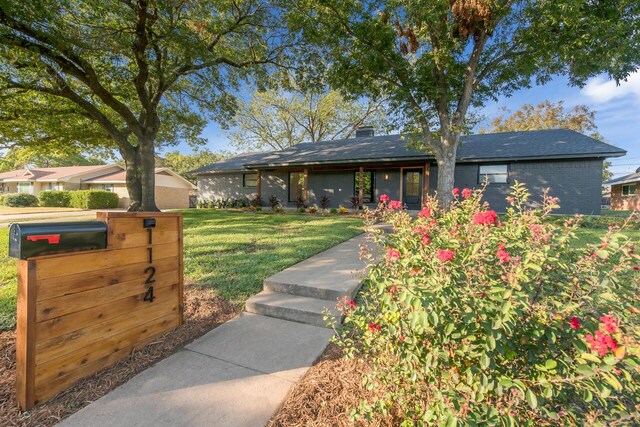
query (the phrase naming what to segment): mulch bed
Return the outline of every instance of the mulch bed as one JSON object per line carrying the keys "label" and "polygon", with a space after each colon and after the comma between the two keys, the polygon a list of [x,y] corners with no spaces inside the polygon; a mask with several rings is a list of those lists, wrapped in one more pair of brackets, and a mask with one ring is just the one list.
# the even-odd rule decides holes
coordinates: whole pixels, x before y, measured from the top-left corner
{"label": "mulch bed", "polygon": [[185,290],[185,323],[171,332],[165,334],[146,346],[108,368],[79,381],[66,391],[60,393],[52,399],[37,406],[28,412],[21,412],[16,404],[15,387],[15,331],[0,332],[0,426],[51,426],[79,410],[130,379],[138,373],[173,353],[210,330],[236,316],[243,308],[218,297],[213,297],[210,291],[187,286]]}
{"label": "mulch bed", "polygon": [[302,379],[292,388],[278,411],[270,420],[268,427],[339,427],[362,426],[392,426],[397,425],[391,418],[385,419],[377,419],[370,422],[354,422],[350,420],[350,412],[358,406],[368,396],[362,385],[363,374],[367,372],[367,368],[362,361],[345,359],[340,348],[331,343]]}

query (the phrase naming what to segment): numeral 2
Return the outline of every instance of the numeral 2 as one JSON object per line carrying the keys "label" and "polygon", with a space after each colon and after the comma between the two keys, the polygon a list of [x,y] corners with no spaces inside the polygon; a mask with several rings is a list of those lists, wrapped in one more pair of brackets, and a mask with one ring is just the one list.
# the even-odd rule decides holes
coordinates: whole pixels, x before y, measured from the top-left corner
{"label": "numeral 2", "polygon": [[144,272],[145,274],[149,274],[145,282],[145,284],[150,284],[155,283],[155,280],[153,278],[155,274],[156,270],[155,267],[151,266],[150,266],[146,268]]}

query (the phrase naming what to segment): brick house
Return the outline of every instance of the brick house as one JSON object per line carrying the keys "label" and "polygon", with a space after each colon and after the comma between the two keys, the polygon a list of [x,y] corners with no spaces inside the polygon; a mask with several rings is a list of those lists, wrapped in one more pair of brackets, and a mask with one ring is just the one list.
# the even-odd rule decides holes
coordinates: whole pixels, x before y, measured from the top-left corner
{"label": "brick house", "polygon": [[640,209],[640,191],[638,191],[640,186],[640,167],[634,173],[610,180],[604,183],[611,186],[610,193],[610,205],[612,210],[631,210]]}

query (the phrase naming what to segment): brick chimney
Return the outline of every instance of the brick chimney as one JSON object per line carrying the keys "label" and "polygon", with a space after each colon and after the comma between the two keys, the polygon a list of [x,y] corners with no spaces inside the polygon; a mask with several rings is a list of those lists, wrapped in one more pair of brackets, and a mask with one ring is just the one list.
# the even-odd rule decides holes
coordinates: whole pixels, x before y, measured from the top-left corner
{"label": "brick chimney", "polygon": [[373,137],[374,135],[374,128],[371,126],[361,126],[356,129],[355,138],[366,137]]}

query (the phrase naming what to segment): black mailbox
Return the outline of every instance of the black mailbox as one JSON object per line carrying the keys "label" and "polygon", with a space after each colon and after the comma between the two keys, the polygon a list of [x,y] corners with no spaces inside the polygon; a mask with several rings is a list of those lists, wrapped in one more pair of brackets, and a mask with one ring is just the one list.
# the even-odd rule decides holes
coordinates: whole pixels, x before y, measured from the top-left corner
{"label": "black mailbox", "polygon": [[81,251],[85,250],[104,249],[107,245],[107,224],[100,221],[85,221],[80,222],[36,223],[19,223],[11,225],[9,233],[9,256],[21,259],[25,259],[39,255]]}

